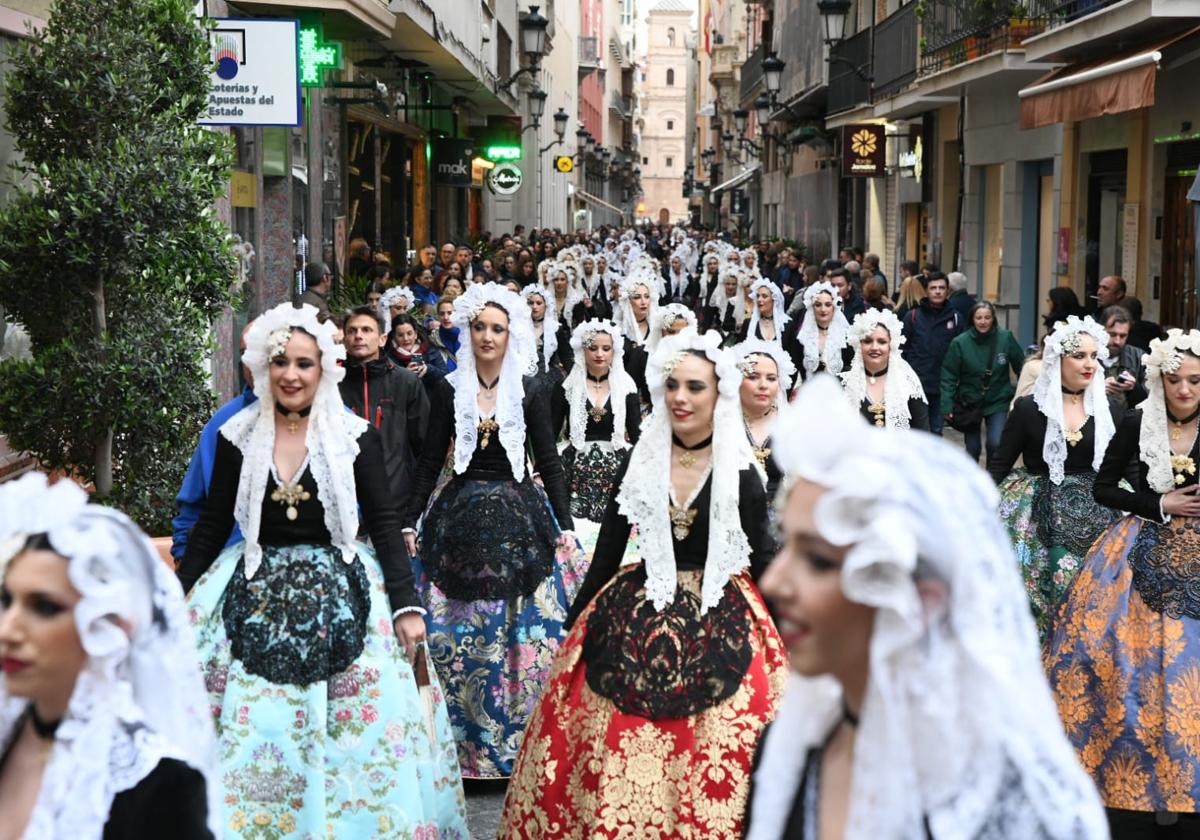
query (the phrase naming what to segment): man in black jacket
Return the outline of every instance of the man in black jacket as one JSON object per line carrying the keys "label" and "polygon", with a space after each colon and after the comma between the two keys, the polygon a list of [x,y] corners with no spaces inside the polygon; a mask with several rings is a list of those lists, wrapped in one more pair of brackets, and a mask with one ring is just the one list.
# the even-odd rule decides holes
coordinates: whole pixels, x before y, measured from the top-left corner
{"label": "man in black jacket", "polygon": [[347,357],[345,365],[346,376],[338,386],[345,405],[375,426],[381,434],[392,501],[400,509],[404,509],[412,482],[413,469],[422,449],[429,415],[429,401],[420,378],[380,354],[386,341],[381,320],[376,310],[368,305],[353,309],[344,328]]}

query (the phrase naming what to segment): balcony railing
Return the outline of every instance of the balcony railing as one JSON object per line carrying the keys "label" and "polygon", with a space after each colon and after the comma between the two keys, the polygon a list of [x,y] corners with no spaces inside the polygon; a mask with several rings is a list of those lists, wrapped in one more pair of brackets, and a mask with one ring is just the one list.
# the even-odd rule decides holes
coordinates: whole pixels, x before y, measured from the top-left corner
{"label": "balcony railing", "polygon": [[927,75],[989,54],[996,51],[1020,47],[1025,39],[1044,30],[1045,22],[1031,17],[1025,6],[1005,0],[933,0],[927,4],[922,30],[921,74]]}
{"label": "balcony railing", "polygon": [[874,50],[874,96],[886,96],[902,88],[916,77],[918,48],[918,36],[916,10],[917,4],[910,2],[876,25]]}
{"label": "balcony railing", "polygon": [[599,38],[592,36],[581,36],[579,39],[579,64],[581,69],[585,67],[592,69],[599,65]]}
{"label": "balcony railing", "polygon": [[870,63],[870,28],[861,31],[831,47],[830,52],[829,79],[827,106],[829,112],[833,113],[849,109],[862,103],[868,103],[870,96],[870,87],[867,81],[856,72],[855,68],[865,68]]}
{"label": "balcony railing", "polygon": [[765,57],[765,43],[760,43],[741,66],[741,79],[739,101],[744,103],[754,92],[763,79],[762,62]]}
{"label": "balcony railing", "polygon": [[633,102],[631,96],[624,96],[619,93],[614,92],[610,101],[610,105],[611,109],[617,112],[623,119],[627,119],[631,117],[633,113]]}
{"label": "balcony railing", "polygon": [[1030,5],[1030,16],[1042,24],[1044,29],[1051,29],[1073,21],[1104,8],[1115,4],[1120,0],[1050,0],[1035,0]]}

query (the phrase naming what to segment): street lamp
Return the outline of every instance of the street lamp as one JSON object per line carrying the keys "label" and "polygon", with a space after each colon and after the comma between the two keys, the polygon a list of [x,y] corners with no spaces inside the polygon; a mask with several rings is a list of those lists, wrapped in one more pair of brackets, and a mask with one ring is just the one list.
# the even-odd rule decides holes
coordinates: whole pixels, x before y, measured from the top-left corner
{"label": "street lamp", "polygon": [[825,27],[825,43],[831,46],[841,42],[845,36],[845,31],[851,5],[850,0],[818,0],[817,5]]}
{"label": "street lamp", "polygon": [[580,127],[575,134],[577,141],[577,154],[583,155],[585,151],[587,138],[590,136],[588,131]]}
{"label": "street lamp", "polygon": [[771,116],[771,98],[765,94],[756,98],[754,104],[757,120],[760,130],[765,132]]}
{"label": "street lamp", "polygon": [[539,123],[544,113],[546,102],[548,98],[548,94],[540,88],[536,87],[528,92],[528,99],[530,115],[535,124]]}
{"label": "street lamp", "polygon": [[586,151],[588,155],[594,155],[597,148],[597,143],[595,138],[589,134],[586,141]]}
{"label": "street lamp", "polygon": [[735,127],[738,134],[744,137],[747,126],[749,111],[743,108],[740,108],[733,111],[733,115]]}
{"label": "street lamp", "polygon": [[498,81],[495,86],[496,91],[507,91],[522,74],[528,73],[535,76],[539,69],[541,59],[545,54],[546,31],[550,21],[538,13],[538,6],[531,4],[529,11],[519,24],[522,51],[529,61],[526,66],[519,69],[503,81]]}
{"label": "street lamp", "polygon": [[761,67],[763,72],[766,89],[769,96],[773,98],[777,96],[781,89],[782,74],[787,63],[778,58],[773,51],[762,61]]}
{"label": "street lamp", "polygon": [[567,124],[569,120],[569,115],[561,106],[553,116],[554,130],[559,140],[562,141],[565,135]]}
{"label": "street lamp", "polygon": [[[535,5],[530,5],[528,14],[520,21],[519,25],[523,51],[533,65],[539,64],[541,58],[545,53],[545,39],[549,21],[538,12],[539,7]],[[848,0],[845,5],[849,5]]]}

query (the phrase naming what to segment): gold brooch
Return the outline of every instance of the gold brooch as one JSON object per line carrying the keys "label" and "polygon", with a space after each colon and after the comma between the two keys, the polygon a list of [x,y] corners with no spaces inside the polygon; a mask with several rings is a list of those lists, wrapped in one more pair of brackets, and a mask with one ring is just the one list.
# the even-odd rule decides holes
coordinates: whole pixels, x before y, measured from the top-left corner
{"label": "gold brooch", "polygon": [[478,430],[482,437],[480,444],[482,449],[486,449],[490,442],[491,434],[499,430],[499,424],[492,418],[487,418],[480,421]]}
{"label": "gold brooch", "polygon": [[693,508],[681,508],[669,503],[669,513],[672,524],[673,537],[677,541],[683,541],[689,536],[691,527],[699,511]]}
{"label": "gold brooch", "polygon": [[271,495],[271,500],[286,505],[286,516],[289,521],[295,521],[298,517],[298,511],[297,506],[300,502],[309,500],[312,494],[304,489],[302,485],[297,483],[280,482]]}
{"label": "gold brooch", "polygon": [[1185,476],[1194,476],[1196,473],[1196,463],[1189,455],[1173,454],[1171,458],[1171,466],[1174,473],[1174,481],[1177,486],[1183,485],[1186,479]]}
{"label": "gold brooch", "polygon": [[1083,438],[1083,433],[1081,429],[1076,430],[1065,430],[1064,435],[1065,439],[1069,446],[1075,447]]}
{"label": "gold brooch", "polygon": [[760,448],[753,448],[753,453],[760,464],[765,470],[767,465],[767,459],[770,455],[772,451],[770,447],[764,447]]}
{"label": "gold brooch", "polygon": [[873,402],[868,405],[868,410],[873,416],[874,426],[882,428],[885,424],[886,407],[884,403],[880,402]]}
{"label": "gold brooch", "polygon": [[589,416],[593,423],[597,423],[601,422],[608,412],[604,406],[589,406]]}

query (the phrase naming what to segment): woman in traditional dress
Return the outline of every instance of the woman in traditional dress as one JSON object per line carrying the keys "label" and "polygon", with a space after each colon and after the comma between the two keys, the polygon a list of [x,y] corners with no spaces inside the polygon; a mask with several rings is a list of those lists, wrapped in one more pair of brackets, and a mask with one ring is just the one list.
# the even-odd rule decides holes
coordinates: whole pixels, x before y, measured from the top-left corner
{"label": "woman in traditional dress", "polygon": [[901,324],[891,312],[886,310],[870,310],[857,316],[850,330],[850,344],[855,351],[848,371],[842,374],[841,378],[846,398],[864,417],[878,427],[929,429],[928,405],[919,377],[899,352],[905,341]]}
{"label": "woman in traditional dress", "polygon": [[[338,389],[345,349],[334,343],[332,323],[319,324],[315,307],[283,304],[258,317],[247,334],[243,363],[249,368],[258,400],[222,425],[206,508],[191,533],[178,574],[185,588],[221,746],[228,837],[260,837],[267,825],[305,835],[363,836],[431,832],[466,838],[464,799],[445,704],[424,705],[414,671],[424,653],[425,624],[387,478],[379,433],[344,407]],[[245,539],[222,551],[236,519]],[[357,542],[360,508],[373,548]]]}
{"label": "woman in traditional dress", "polygon": [[566,417],[569,443],[562,453],[563,468],[571,498],[571,513],[586,548],[592,544],[625,453],[637,441],[640,424],[640,404],[636,385],[624,369],[622,357],[623,347],[619,328],[610,321],[591,320],[574,329],[571,340],[575,363],[562,388],[556,393],[554,415]]}
{"label": "woman in traditional dress", "polygon": [[587,317],[586,293],[578,279],[574,265],[566,262],[556,261],[550,265],[546,273],[547,279],[543,286],[546,291],[547,302],[551,303],[555,320],[569,330]]}
{"label": "woman in traditional dress", "polygon": [[223,823],[214,733],[192,633],[179,584],[146,537],[123,513],[88,503],[87,494],[69,479],[48,487],[45,475],[31,473],[0,487],[0,722],[0,837],[40,839],[205,840],[220,836]]}
{"label": "woman in traditional dress", "polygon": [[616,324],[620,327],[624,343],[623,357],[627,370],[637,384],[644,403],[648,402],[649,394],[645,378],[648,359],[648,344],[652,336],[652,327],[656,320],[657,305],[653,283],[639,275],[631,275],[620,282]]}
{"label": "woman in traditional dress", "polygon": [[384,322],[384,334],[390,336],[392,319],[402,314],[410,313],[415,303],[415,297],[411,289],[406,286],[395,286],[386,290],[379,300],[379,310]]}
{"label": "woman in traditional dress", "polygon": [[683,304],[672,303],[657,308],[654,317],[654,322],[646,343],[646,352],[652,354],[662,339],[688,329],[695,331],[697,327],[697,320],[695,314]]}
{"label": "woman in traditional dress", "polygon": [[790,320],[786,313],[782,293],[772,281],[760,278],[749,284],[749,292],[754,302],[754,308],[749,321],[743,324],[739,333],[739,339],[743,341],[750,337],[782,344],[787,334],[786,328]]}
{"label": "woman in traditional dress", "polygon": [[726,343],[736,342],[746,320],[746,308],[744,302],[744,288],[747,277],[739,269],[729,268],[721,273],[721,281],[708,300],[706,305],[704,322],[710,325],[708,329],[717,329],[724,335]]}
{"label": "woman in traditional dress", "polygon": [[[1000,512],[1009,529],[1021,565],[1033,613],[1043,638],[1049,633],[1060,602],[1068,586],[1097,537],[1119,516],[1092,496],[1096,475],[1121,417],[1121,411],[1106,398],[1101,361],[1107,357],[1107,335],[1103,327],[1090,319],[1073,316],[1058,324],[1044,342],[1042,366],[1032,395],[1017,398],[988,471],[1001,490]],[[1019,456],[1025,468],[1012,470]]]}
{"label": "woman in traditional dress", "polygon": [[750,800],[748,840],[860,840],[942,838],[980,840],[1101,840],[1109,835],[1096,790],[1071,753],[1039,663],[1037,640],[1006,535],[995,514],[996,490],[960,450],[928,434],[870,427],[838,394],[832,379],[820,377],[802,390],[780,419],[790,434],[777,439],[774,454],[785,473],[781,504],[783,547],[762,578],[762,590],[772,601],[793,671],[776,716],[760,747]]}
{"label": "woman in traditional dress", "polygon": [[796,370],[790,358],[777,343],[757,339],[749,339],[731,348],[743,377],[739,392],[744,428],[751,449],[765,473],[768,499],[773,499],[782,476],[776,464],[770,457],[772,444],[771,433],[793,383]]}
{"label": "woman in traditional dress", "polygon": [[[742,375],[716,335],[685,332],[663,340],[648,366],[654,406],[610,499],[589,574],[572,608],[573,629],[555,659],[553,671],[525,738],[502,814],[501,836],[614,838],[739,837],[753,743],[772,714],[784,674],[783,649],[754,581],[771,551],[762,474],[746,441],[737,397]],[[620,566],[634,524],[641,562]]]}
{"label": "woman in traditional dress", "polygon": [[802,381],[820,371],[826,371],[836,376],[849,368],[854,354],[854,348],[849,339],[849,324],[842,311],[842,300],[834,286],[826,281],[820,281],[807,287],[804,292],[804,315],[797,336],[798,351],[797,368]]}
{"label": "woman in traditional dress", "polygon": [[[429,648],[444,683],[463,773],[468,778],[507,778],[527,722],[546,679],[580,570],[572,566],[574,541],[566,532],[574,528],[562,468],[545,403],[522,380],[536,369],[537,355],[529,310],[520,296],[493,284],[474,284],[455,301],[454,323],[469,337],[462,341],[455,370],[433,400],[424,450],[417,466],[405,520],[410,553],[417,554],[416,530],[420,531],[420,555],[412,561],[422,602],[428,611]],[[536,484],[525,464],[528,445],[543,486]],[[439,485],[448,450],[450,478]]]}
{"label": "woman in traditional dress", "polygon": [[[1200,603],[1197,564],[1200,553],[1200,495],[1196,495],[1200,443],[1200,331],[1172,329],[1166,339],[1155,339],[1145,360],[1147,399],[1123,418],[1095,479],[1095,499],[1108,508],[1130,512],[1101,533],[1067,591],[1043,657],[1068,735],[1110,809],[1159,813],[1163,822],[1175,822],[1166,812],[1192,814],[1200,810],[1200,752],[1197,748],[1197,727],[1200,716]],[[1135,815],[1114,815],[1114,837],[1118,819]]]}

